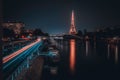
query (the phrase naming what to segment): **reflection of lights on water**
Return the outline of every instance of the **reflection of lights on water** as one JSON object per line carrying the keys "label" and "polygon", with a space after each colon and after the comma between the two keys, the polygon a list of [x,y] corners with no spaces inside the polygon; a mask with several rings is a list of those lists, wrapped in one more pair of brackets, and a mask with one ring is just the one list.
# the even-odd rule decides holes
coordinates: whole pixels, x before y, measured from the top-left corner
{"label": "reflection of lights on water", "polygon": [[96,53],[96,41],[94,41],[94,53]]}
{"label": "reflection of lights on water", "polygon": [[111,50],[109,49],[112,49],[112,51],[115,51],[113,52],[115,56],[114,55],[115,63],[118,63],[118,46],[116,45],[112,45],[114,44],[110,45],[109,43],[107,49],[108,47],[108,56],[107,54],[108,60],[110,58],[110,54]]}
{"label": "reflection of lights on water", "polygon": [[56,75],[58,70],[57,67],[52,67],[51,66],[50,71],[52,75]]}
{"label": "reflection of lights on water", "polygon": [[115,46],[115,63],[119,62],[118,61],[118,46]]}
{"label": "reflection of lights on water", "polygon": [[61,42],[61,49],[63,49],[63,46]]}
{"label": "reflection of lights on water", "polygon": [[110,52],[110,45],[109,43],[107,49],[108,47],[108,55],[107,56],[109,60]]}
{"label": "reflection of lights on water", "polygon": [[68,46],[67,41],[64,46],[65,46],[65,51],[69,50],[68,49]]}
{"label": "reflection of lights on water", "polygon": [[73,39],[71,40],[70,41],[70,69],[73,74],[75,70],[75,40]]}
{"label": "reflection of lights on water", "polygon": [[94,42],[94,48],[96,48],[96,42]]}
{"label": "reflection of lights on water", "polygon": [[86,41],[86,56],[88,56],[88,41]]}

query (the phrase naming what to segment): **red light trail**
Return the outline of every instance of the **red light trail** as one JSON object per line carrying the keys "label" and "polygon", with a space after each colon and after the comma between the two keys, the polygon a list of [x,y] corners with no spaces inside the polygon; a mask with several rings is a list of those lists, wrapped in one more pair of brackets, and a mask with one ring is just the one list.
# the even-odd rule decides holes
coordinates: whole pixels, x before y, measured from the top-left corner
{"label": "red light trail", "polygon": [[20,54],[24,51],[36,44],[41,41],[41,39],[37,39],[37,41],[30,44],[15,52],[3,58],[3,63],[5,63],[12,59],[13,58]]}

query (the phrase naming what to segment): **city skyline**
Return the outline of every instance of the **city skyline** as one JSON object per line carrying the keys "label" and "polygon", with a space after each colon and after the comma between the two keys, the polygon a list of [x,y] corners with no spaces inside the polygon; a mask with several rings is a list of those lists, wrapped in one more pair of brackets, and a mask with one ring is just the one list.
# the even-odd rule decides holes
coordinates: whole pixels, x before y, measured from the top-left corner
{"label": "city skyline", "polygon": [[62,33],[68,33],[70,27],[71,17],[71,11],[74,10],[75,14],[75,23],[77,30],[82,30],[86,29],[90,31],[95,30],[95,29],[100,27],[103,26],[107,27],[110,26],[120,25],[119,21],[120,17],[119,15],[120,13],[119,9],[120,7],[117,1],[109,0],[111,1],[103,0],[105,1],[101,0],[96,1],[94,0],[91,1],[87,0],[83,1],[83,0],[80,1],[76,0],[69,0],[71,1],[65,0],[67,1],[62,0],[42,1],[44,0],[38,1],[39,0],[31,1],[23,0],[19,1],[11,0],[12,1],[6,0],[4,1],[3,2],[3,11],[4,21],[21,21],[25,23],[27,28],[41,28],[42,30],[51,34]]}

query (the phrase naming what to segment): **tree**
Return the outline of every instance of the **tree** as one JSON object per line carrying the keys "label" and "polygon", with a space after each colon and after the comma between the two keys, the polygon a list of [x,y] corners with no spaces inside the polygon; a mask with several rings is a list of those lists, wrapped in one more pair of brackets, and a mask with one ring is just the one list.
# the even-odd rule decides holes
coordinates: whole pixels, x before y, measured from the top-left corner
{"label": "tree", "polygon": [[33,33],[34,36],[40,36],[44,35],[44,34],[41,29],[35,29]]}
{"label": "tree", "polygon": [[3,28],[3,37],[4,37],[8,38],[7,37],[11,38],[15,37],[15,34],[13,30],[7,28]]}
{"label": "tree", "polygon": [[44,36],[49,36],[49,34],[48,33],[44,33]]}

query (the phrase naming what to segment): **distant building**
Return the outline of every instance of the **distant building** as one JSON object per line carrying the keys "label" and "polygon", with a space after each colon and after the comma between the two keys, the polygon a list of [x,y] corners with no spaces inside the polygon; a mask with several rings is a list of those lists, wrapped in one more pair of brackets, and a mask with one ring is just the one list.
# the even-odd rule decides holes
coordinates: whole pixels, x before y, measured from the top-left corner
{"label": "distant building", "polygon": [[20,34],[22,29],[25,25],[24,23],[20,22],[6,22],[2,24],[3,28],[5,28],[12,29],[15,33],[16,34]]}
{"label": "distant building", "polygon": [[34,31],[34,29],[26,29],[25,32],[29,33],[33,33]]}

